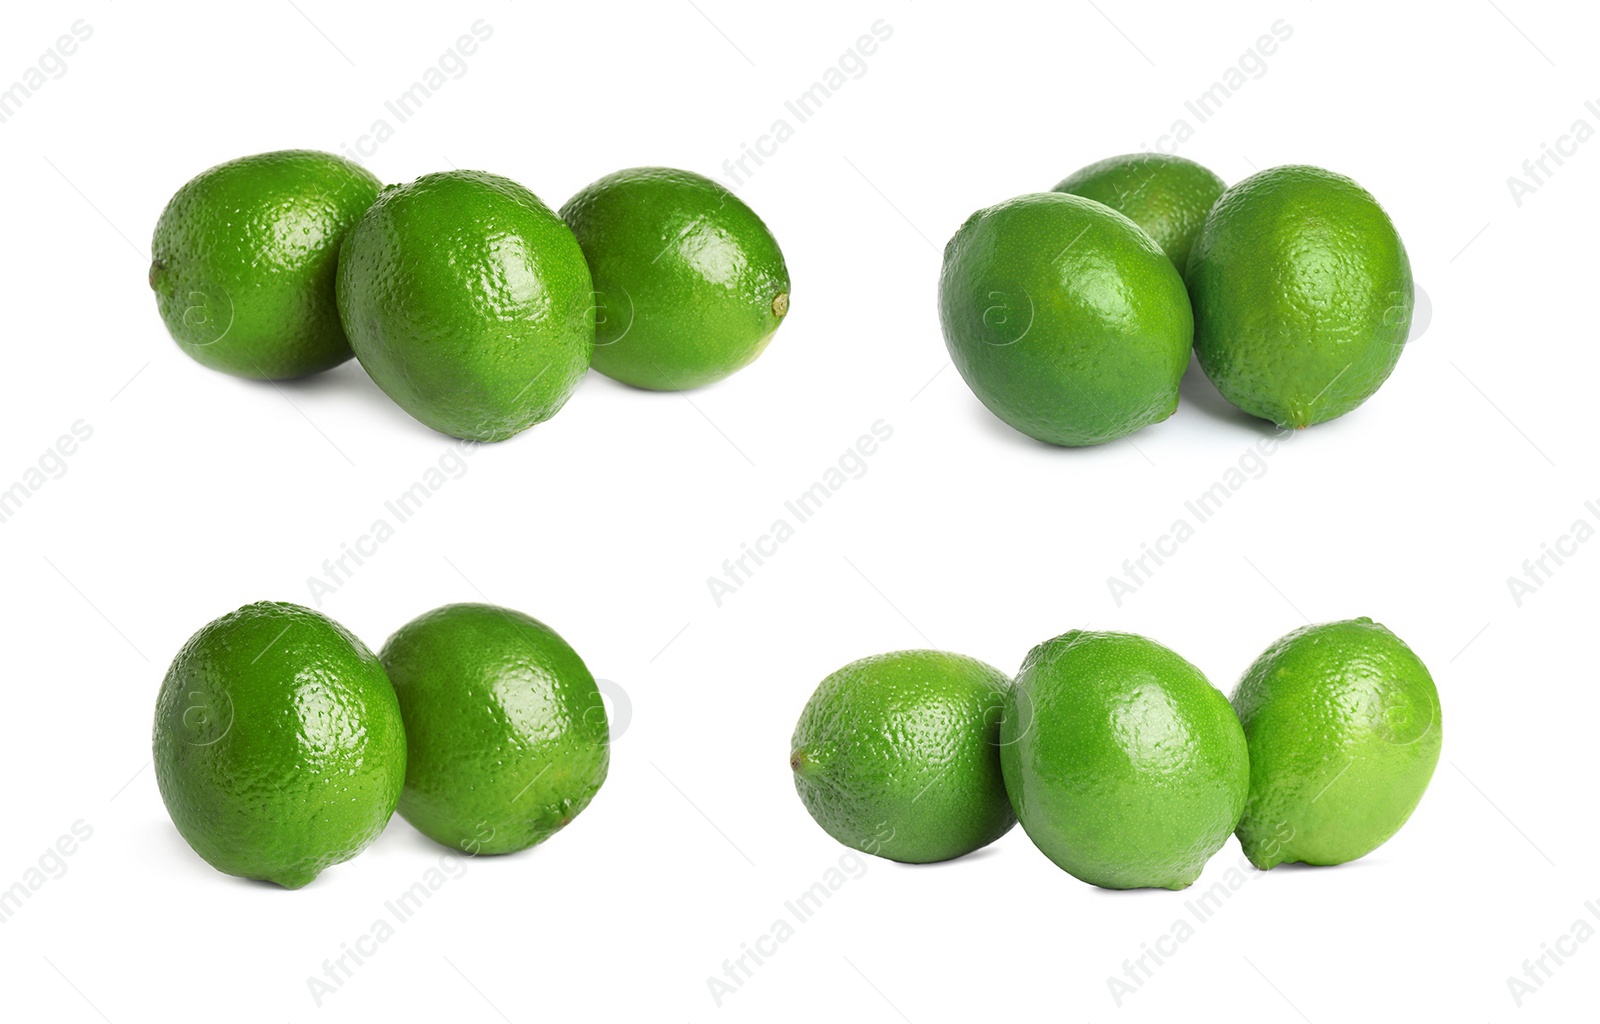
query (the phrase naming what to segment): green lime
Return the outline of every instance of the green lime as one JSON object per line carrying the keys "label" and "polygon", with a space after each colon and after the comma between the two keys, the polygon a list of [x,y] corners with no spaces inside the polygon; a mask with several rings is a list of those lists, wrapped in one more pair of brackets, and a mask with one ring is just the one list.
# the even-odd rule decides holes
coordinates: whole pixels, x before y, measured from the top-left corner
{"label": "green lime", "polygon": [[529,190],[506,178],[473,170],[426,174],[409,184],[385,188],[347,235],[339,255],[338,308],[356,356],[377,384],[406,411],[431,428],[464,439],[497,442],[551,417],[562,407],[588,368],[594,340],[590,275],[581,250],[567,226]]}
{"label": "green lime", "polygon": [[1077,447],[1111,441],[1173,414],[1192,342],[1192,318],[1184,283],[1159,246],[1132,221],[1098,202],[1060,192],[1025,195],[972,214],[946,246],[940,283],[940,310],[945,340],[955,366],[983,404],[1003,421],[1038,440]]}
{"label": "green lime", "polygon": [[1095,200],[1129,217],[1158,243],[1181,275],[1185,272],[1190,251],[1209,210],[1226,188],[1224,181],[1204,166],[1179,156],[1146,152],[1112,157],[1081,168],[1057,184],[1053,191],[1069,193]]}
{"label": "green lime", "polygon": [[583,248],[594,278],[598,314],[593,368],[625,384],[656,390],[683,390],[723,379],[752,362],[765,349],[789,308],[789,275],[779,246],[761,219],[726,187],[704,176],[671,168],[645,167],[620,171],[599,179],[572,197],[560,211]]}
{"label": "green lime", "polygon": [[1391,374],[1406,341],[1415,297],[1408,255],[1390,218],[1370,194],[1347,177],[1314,167],[1284,166],[1257,173],[1227,190],[1213,208],[1190,255],[1188,279],[1194,303],[1195,347],[1201,367],[1225,398],[1249,414],[1299,429],[1346,414],[1370,398]]}
{"label": "green lime", "polygon": [[348,360],[352,353],[339,319],[335,298],[335,274],[340,240],[378,194],[381,183],[358,164],[327,153],[296,150],[249,156],[213,167],[187,182],[165,206],[154,232],[149,281],[170,334],[186,354],[210,368],[248,379],[286,379],[322,371]]}
{"label": "green lime", "polygon": [[410,753],[399,812],[408,822],[435,841],[471,854],[507,854],[541,843],[571,822],[590,802],[606,777],[609,760],[609,729],[604,705],[593,677],[575,651],[548,626],[520,612],[485,604],[454,604],[425,613],[400,628],[379,652],[398,696]]}
{"label": "green lime", "polygon": [[406,743],[398,705],[380,662],[353,634],[321,614],[298,605],[262,602],[246,606],[205,626],[184,645],[165,676],[155,708],[153,756],[159,790],[177,830],[202,858],[224,873],[300,888],[325,868],[354,857],[378,836],[395,810],[406,771]]}
{"label": "green lime", "polygon": [[1152,887],[1179,889],[1189,886],[1236,827],[1247,796],[1250,775],[1244,734],[1225,697],[1193,665],[1157,642],[1132,634],[1073,631],[1040,644],[1029,653],[1016,680],[1001,729],[1001,757],[1007,789],[1025,832],[1052,861],[1081,880],[1109,889]]}
{"label": "green lime", "polygon": [[997,748],[1000,713],[1010,681],[996,669],[972,658],[935,651],[905,651],[860,659],[825,678],[809,700],[792,734],[790,764],[798,793],[813,818],[828,834],[847,846],[900,862],[927,863],[959,857],[989,844],[1007,832],[1016,821],[1006,796]]}
{"label": "green lime", "polygon": [[1404,642],[1380,624],[1361,618],[1300,628],[1270,646],[1243,675],[1232,697],[1250,747],[1250,796],[1237,832],[1245,853],[1258,868],[1267,869],[1285,861],[1330,866],[1363,857],[1391,838],[1409,819],[1428,785],[1441,752],[1442,722],[1438,692],[1426,667]]}

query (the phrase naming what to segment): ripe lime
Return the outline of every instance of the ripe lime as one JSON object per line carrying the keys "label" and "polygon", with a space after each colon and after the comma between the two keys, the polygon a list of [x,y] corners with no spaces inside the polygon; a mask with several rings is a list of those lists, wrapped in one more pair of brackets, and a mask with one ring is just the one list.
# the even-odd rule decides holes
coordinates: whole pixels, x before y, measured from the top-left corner
{"label": "ripe lime", "polygon": [[725,186],[698,174],[667,168],[645,167],[615,172],[585,187],[560,210],[583,249],[594,278],[598,319],[593,367],[601,373],[638,388],[682,390],[720,380],[749,364],[765,349],[789,308],[789,275],[780,249],[763,221]]}
{"label": "ripe lime", "polygon": [[1053,191],[1023,196],[973,214],[946,245],[940,284],[941,323],[952,361],[975,394],[995,415],[1022,432],[1051,444],[1076,446],[1103,443],[1169,417],[1177,407],[1180,382],[1191,351],[1192,319],[1183,281],[1159,246],[1132,221],[1098,202]]}
{"label": "ripe lime", "polygon": [[1146,887],[1181,889],[1191,884],[1236,827],[1248,792],[1249,772],[1244,734],[1225,697],[1194,666],[1155,641],[1128,634],[1072,631],[1033,648],[1017,676],[1001,730],[1001,757],[1007,789],[1025,832],[1052,861],[1081,880],[1113,890]]}
{"label": "ripe lime", "polygon": [[339,319],[335,298],[335,273],[340,240],[378,194],[380,182],[359,165],[331,154],[309,151],[283,151],[250,156],[213,167],[186,183],[167,204],[154,231],[149,282],[171,336],[188,355],[209,368],[246,378],[285,379],[318,372],[348,360],[352,353]]}
{"label": "ripe lime", "polygon": [[1251,793],[1237,832],[1247,857],[1263,870],[1288,861],[1331,866],[1364,856],[1391,838],[1409,819],[1429,783],[1441,750],[1442,724],[1439,697],[1429,671],[1406,644],[1380,624],[1362,618],[1305,627],[1292,632],[1269,647],[1243,675],[1232,697],[1250,747]]}
{"label": "ripe lime", "polygon": [[792,736],[790,763],[798,793],[817,824],[843,844],[896,861],[922,863],[956,858],[989,844],[1009,830],[1016,821],[1005,793],[997,747],[1000,709],[1010,681],[996,669],[969,657],[933,651],[905,651],[861,659],[826,677],[808,701]]}
{"label": "ripe lime", "polygon": [[196,632],[175,658],[161,687],[154,718],[153,754],[158,786],[175,826],[200,856],[224,873],[300,888],[325,868],[354,857],[379,835],[394,812],[406,771],[406,745],[397,699],[377,658],[351,633],[316,611],[290,604],[257,602],[216,620]]}
{"label": "ripe lime", "polygon": [[474,854],[510,853],[538,844],[564,827],[587,806],[608,774],[610,730],[595,680],[574,650],[548,626],[522,613],[486,604],[455,604],[425,613],[399,629],[379,652],[398,696],[410,753],[399,813],[434,841]]}
{"label": "ripe lime", "polygon": [[1414,300],[1413,280],[1407,252],[1390,218],[1371,195],[1347,177],[1313,167],[1287,166],[1261,171],[1227,190],[1211,211],[1190,256],[1188,279],[1194,304],[1195,348],[1201,367],[1225,398],[1249,414],[1299,429],[1341,416],[1365,402],[1386,381],[1399,359],[1408,334]]}
{"label": "ripe lime", "polygon": [[461,439],[501,441],[557,413],[588,369],[593,343],[590,275],[580,248],[567,226],[530,191],[509,179],[477,171],[452,171],[423,176],[410,184],[387,187],[349,232],[340,251],[337,289],[340,314],[356,355],[377,384],[407,412],[430,427]]}

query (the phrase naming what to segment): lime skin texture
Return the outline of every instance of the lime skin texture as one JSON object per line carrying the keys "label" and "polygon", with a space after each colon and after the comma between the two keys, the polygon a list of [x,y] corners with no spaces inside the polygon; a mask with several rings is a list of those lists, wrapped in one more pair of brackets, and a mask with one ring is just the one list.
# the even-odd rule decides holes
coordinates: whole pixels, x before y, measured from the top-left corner
{"label": "lime skin texture", "polygon": [[185,184],[166,205],[154,230],[149,281],[169,333],[185,353],[209,368],[243,378],[289,379],[326,370],[351,358],[352,351],[339,321],[335,296],[336,267],[340,240],[378,194],[381,183],[361,166],[335,155],[296,149],[249,156],[212,167]]}
{"label": "lime skin texture", "polygon": [[1212,209],[1191,252],[1187,274],[1195,315],[1195,350],[1203,370],[1226,399],[1251,415],[1297,429],[1343,416],[1373,396],[1394,369],[1409,333],[1415,288],[1407,252],[1389,216],[1367,191],[1347,177],[1314,167],[1286,166],[1259,172],[1228,189]]}
{"label": "lime skin texture", "polygon": [[1056,445],[1083,446],[1107,442],[1169,417],[1177,407],[1180,382],[1192,351],[1193,323],[1185,284],[1161,248],[1134,221],[1095,201],[1058,192],[1025,195],[972,214],[946,245],[939,291],[941,323],[951,359],[973,392],[994,415],[1030,437]]}
{"label": "lime skin texture", "polygon": [[204,626],[177,654],[161,686],[154,717],[153,756],[159,790],[177,830],[202,858],[222,872],[300,889],[326,868],[354,857],[381,833],[395,809],[406,772],[406,744],[397,701],[378,659],[352,634],[320,613],[297,605],[265,602],[245,606]]}
{"label": "lime skin texture", "polygon": [[1084,881],[1108,889],[1188,887],[1236,827],[1247,796],[1249,769],[1244,734],[1225,697],[1192,665],[1157,642],[1131,634],[1073,631],[1040,644],[1028,655],[1016,679],[1001,730],[1001,758],[1007,790],[1023,828],[1039,849],[1061,868]]}
{"label": "lime skin texture", "polygon": [[340,250],[337,284],[338,310],[357,357],[379,387],[420,422],[456,438],[501,441],[551,417],[563,406],[587,370],[593,347],[592,281],[580,247],[565,224],[530,191],[510,179],[478,171],[451,171],[426,175],[408,184],[386,187],[347,234]]}
{"label": "lime skin texture", "polygon": [[1052,191],[1076,194],[1099,202],[1127,216],[1156,240],[1180,274],[1185,274],[1190,252],[1210,209],[1226,188],[1224,181],[1202,165],[1177,155],[1144,152],[1111,157],[1083,167],[1058,183]]}
{"label": "lime skin texture", "polygon": [[647,390],[685,390],[721,380],[752,362],[765,350],[789,308],[789,274],[777,242],[757,214],[719,182],[691,172],[660,167],[643,167],[619,171],[597,180],[572,197],[560,210],[582,247],[594,279],[597,325],[593,368],[615,380]]}
{"label": "lime skin texture", "polygon": [[550,628],[523,613],[487,604],[454,604],[425,613],[399,629],[379,652],[398,696],[410,753],[399,813],[419,831],[438,842],[469,854],[505,854],[540,844],[572,821],[590,802],[606,777],[609,761],[609,725],[596,683],[578,654]]}
{"label": "lime skin texture", "polygon": [[848,847],[900,862],[927,863],[956,858],[987,845],[1007,832],[1016,822],[1005,792],[998,756],[999,719],[1010,680],[988,664],[960,655],[924,650],[885,654],[858,660],[827,677],[809,699],[792,735],[790,763],[798,794],[817,824]]}
{"label": "lime skin texture", "polygon": [[1442,743],[1442,715],[1437,690],[1428,670],[1404,642],[1380,624],[1363,618],[1304,627],[1283,637],[1264,652],[1240,679],[1232,698],[1250,746],[1251,791],[1237,834],[1250,861],[1263,870],[1288,861],[1333,866],[1365,856],[1396,834],[1417,807],[1437,765]]}

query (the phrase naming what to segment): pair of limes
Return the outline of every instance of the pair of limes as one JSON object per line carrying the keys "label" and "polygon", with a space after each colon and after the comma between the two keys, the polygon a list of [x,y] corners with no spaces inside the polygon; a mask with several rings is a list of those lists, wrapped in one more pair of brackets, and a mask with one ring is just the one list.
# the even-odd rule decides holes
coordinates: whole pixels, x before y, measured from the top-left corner
{"label": "pair of limes", "polygon": [[161,686],[154,719],[153,750],[158,786],[175,826],[201,857],[223,872],[299,889],[325,868],[350,859],[375,840],[396,810],[422,833],[464,855],[509,853],[540,843],[568,824],[589,803],[606,777],[609,761],[609,722],[596,683],[578,654],[548,626],[519,612],[484,604],[449,605],[424,614],[398,630],[376,656],[347,629],[316,611],[291,604],[260,602],[206,624],[178,653]]}
{"label": "pair of limes", "polygon": [[1105,888],[1186,888],[1235,831],[1248,858],[1263,870],[1289,860],[1327,866],[1363,857],[1393,836],[1410,817],[1431,778],[1442,744],[1436,685],[1420,660],[1395,634],[1365,618],[1300,628],[1272,645],[1241,677],[1230,703],[1194,665],[1155,641],[1132,634],[1071,631],[1030,651],[1014,681],[982,662],[958,655],[916,650],[862,659],[824,679],[805,707],[792,738],[790,762],[798,792],[816,822],[841,843],[894,860],[920,863],[956,858],[1000,838],[1018,819],[1034,843],[1062,869]]}
{"label": "pair of limes", "polygon": [[154,234],[150,282],[170,332],[183,350],[208,367],[248,378],[284,379],[323,371],[355,355],[379,386],[417,420],[456,437],[488,441],[505,439],[557,413],[590,366],[622,382],[647,389],[680,390],[720,380],[751,362],[763,351],[789,308],[789,280],[781,250],[759,217],[725,187],[696,173],[643,167],[602,177],[570,199],[557,216],[525,187],[507,178],[476,171],[448,171],[384,189],[366,169],[335,155],[289,150],[243,158],[207,170],[182,187],[162,213]]}
{"label": "pair of limes", "polygon": [[1367,400],[1393,371],[1408,334],[1414,287],[1406,251],[1390,219],[1372,196],[1345,176],[1312,167],[1288,166],[1262,171],[1229,188],[1208,169],[1181,157],[1147,152],[1112,158],[1083,168],[1046,193],[1025,195],[974,213],[945,248],[940,287],[940,316],[951,359],[979,399],[999,418],[1035,439],[1078,447],[1111,441],[1173,415],[1191,350],[1222,395],[1247,413],[1296,429],[1341,416]]}

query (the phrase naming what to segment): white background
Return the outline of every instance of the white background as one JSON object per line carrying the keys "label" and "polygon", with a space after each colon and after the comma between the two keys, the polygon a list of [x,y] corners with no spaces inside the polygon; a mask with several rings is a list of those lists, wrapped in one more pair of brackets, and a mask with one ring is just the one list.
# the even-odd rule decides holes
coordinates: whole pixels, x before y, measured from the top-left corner
{"label": "white background", "polygon": [[[76,821],[93,832],[0,928],[0,987],[8,1018],[149,1019],[863,1020],[1110,1019],[1572,1019],[1600,998],[1600,942],[1565,939],[1596,899],[1594,598],[1600,544],[1583,545],[1519,606],[1506,581],[1594,512],[1592,381],[1600,374],[1592,312],[1600,142],[1584,142],[1518,204],[1506,181],[1591,111],[1593,12],[1508,0],[1416,13],[1401,4],[1140,5],[1116,0],[1031,5],[638,3],[351,6],[324,2],[144,6],[85,2],[8,8],[0,38],[0,85],[22,77],[78,18],[93,35],[0,126],[7,368],[0,487],[11,486],[80,419],[94,433],[1,527],[7,627],[0,888],[20,880]],[[637,393],[592,374],[557,418],[509,442],[479,449],[321,607],[375,647],[412,615],[448,601],[492,600],[546,619],[624,694],[632,721],[616,740],[610,780],[578,822],[542,848],[469,862],[318,1006],[307,986],[445,853],[397,818],[369,851],[296,893],[225,877],[196,858],[169,824],[148,765],[152,704],[168,660],[201,624],[257,598],[310,602],[307,580],[386,515],[384,505],[459,449],[391,405],[353,362],[304,383],[248,384],[191,363],[167,337],[145,282],[150,230],[172,191],[213,163],[280,147],[351,148],[382,117],[394,134],[363,159],[389,183],[457,165],[517,177],[554,207],[592,179],[627,165],[666,164],[714,174],[784,117],[795,131],[738,189],[781,240],[793,278],[793,310],[765,356],[731,380],[687,395]],[[1140,631],[1175,647],[1225,691],[1268,642],[1304,623],[1362,615],[1384,621],[1433,667],[1444,707],[1445,747],[1432,787],[1402,834],[1347,868],[1256,873],[1180,946],[1165,941],[1196,893],[1096,891],[1055,869],[1017,829],[980,855],[930,868],[870,860],[718,1007],[707,986],[846,853],[808,819],[787,777],[788,734],[814,684],[855,657],[920,645],[965,652],[1013,672],[1031,645],[1074,626]],[[1232,412],[1197,378],[1171,420],[1095,450],[1048,449],[998,424],[947,365],[933,301],[943,242],[973,209],[1050,185],[1083,163],[1156,144],[1181,117],[1193,133],[1178,149],[1234,182],[1261,167],[1304,161],[1350,174],[1379,197],[1398,224],[1432,311],[1386,387],[1364,407],[1252,459],[1270,428]],[[894,436],[720,608],[706,585],[880,419]],[[1120,606],[1106,583],[1241,461],[1257,470]],[[893,33],[805,124],[785,109],[881,19]],[[493,35],[403,124],[386,109],[481,19]],[[1187,108],[1282,19],[1293,34],[1203,123]],[[1548,947],[1575,950],[1518,1009],[1505,981]],[[1148,947],[1176,949],[1119,1007],[1106,983]],[[1222,881],[1241,855],[1230,840],[1196,888]]]}

